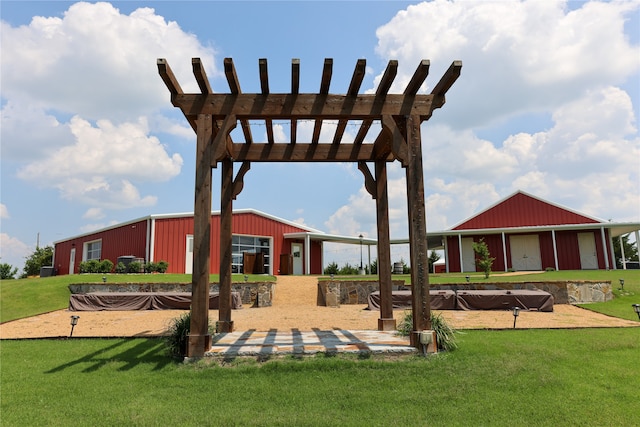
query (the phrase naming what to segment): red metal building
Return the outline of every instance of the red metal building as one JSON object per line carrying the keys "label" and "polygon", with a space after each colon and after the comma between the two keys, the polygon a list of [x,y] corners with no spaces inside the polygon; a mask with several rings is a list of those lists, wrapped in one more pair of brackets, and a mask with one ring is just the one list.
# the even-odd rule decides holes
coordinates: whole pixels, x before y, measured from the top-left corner
{"label": "red metal building", "polygon": [[[167,261],[169,273],[191,273],[193,257],[193,214],[176,214],[171,215],[153,215],[67,239],[55,242],[53,263],[56,274],[61,275],[78,273],[80,262],[94,259],[101,260],[108,259],[116,264],[119,257],[137,257],[147,262]],[[323,239],[319,238],[312,239],[304,236],[323,236],[320,231],[251,209],[233,211],[233,250],[232,273],[244,273],[244,259],[250,254],[257,265],[253,269],[252,273],[277,274],[322,274]],[[211,274],[219,274],[219,244],[220,214],[213,212],[211,218]]]}
{"label": "red metal building", "polygon": [[495,258],[492,269],[496,271],[544,270],[552,268],[556,270],[603,269],[615,269],[612,238],[624,234],[635,232],[640,228],[639,223],[611,223],[588,216],[520,191],[518,191],[481,212],[446,231],[439,234],[446,257],[447,272],[476,272],[473,244],[483,239],[487,245],[491,256]]}

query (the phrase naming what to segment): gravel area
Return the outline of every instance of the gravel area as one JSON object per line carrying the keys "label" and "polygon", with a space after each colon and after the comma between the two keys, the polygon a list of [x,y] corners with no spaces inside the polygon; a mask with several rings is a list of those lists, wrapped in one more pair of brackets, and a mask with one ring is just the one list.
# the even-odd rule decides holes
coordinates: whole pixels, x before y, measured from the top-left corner
{"label": "gravel area", "polygon": [[[252,308],[246,307],[232,312],[235,329],[239,331],[247,330],[266,331],[273,329],[283,330],[298,329],[306,332],[315,329],[376,330],[379,312],[366,310],[364,305],[343,305],[339,308],[321,307],[316,306],[317,278],[305,276],[278,276],[273,307]],[[183,314],[185,310],[105,311],[93,311],[71,312],[66,309],[0,324],[0,339],[62,337],[70,335],[70,315],[79,315],[80,319],[73,332],[73,337],[126,337],[163,335],[171,320]],[[553,312],[521,312],[517,320],[517,328],[568,328],[591,327],[640,327],[640,322],[618,319],[570,305],[556,305]],[[513,328],[513,317],[510,311],[439,311],[457,329]],[[218,318],[218,310],[211,310],[208,315],[213,324]],[[394,316],[398,321],[405,315],[403,310],[394,311]]]}

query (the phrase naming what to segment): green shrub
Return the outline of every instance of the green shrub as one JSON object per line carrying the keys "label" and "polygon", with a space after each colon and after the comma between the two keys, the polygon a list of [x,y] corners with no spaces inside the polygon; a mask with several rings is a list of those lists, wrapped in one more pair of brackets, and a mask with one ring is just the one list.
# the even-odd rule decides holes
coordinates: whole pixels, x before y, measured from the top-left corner
{"label": "green shrub", "polygon": [[127,271],[127,266],[122,262],[118,262],[117,267],[116,265],[115,273],[120,274],[125,274]]}
{"label": "green shrub", "polygon": [[[191,312],[189,311],[180,316],[171,320],[167,331],[168,333],[164,340],[169,356],[179,359],[184,358],[187,354],[187,348],[190,330]],[[214,332],[213,327],[209,321],[208,329],[210,334]]]}
{"label": "green shrub", "polygon": [[93,259],[93,260],[84,261],[80,263],[79,268],[79,272],[82,273],[100,273],[100,262],[97,260]]}
{"label": "green shrub", "polygon": [[111,260],[105,259],[100,262],[99,269],[98,273],[110,273],[113,269],[114,264]]}
{"label": "green shrub", "polygon": [[[431,321],[432,329],[436,331],[437,343],[438,350],[443,351],[452,351],[458,347],[455,335],[457,332],[440,314],[436,315],[431,311]],[[397,327],[399,336],[409,336],[413,329],[412,311],[408,310],[404,312],[404,316]]]}
{"label": "green shrub", "polygon": [[0,263],[0,279],[3,280],[14,279],[18,269],[7,263]]}
{"label": "green shrub", "polygon": [[166,273],[167,270],[169,265],[168,262],[162,260],[157,263],[157,272],[160,273]]}
{"label": "green shrub", "polygon": [[140,273],[142,269],[142,263],[137,261],[131,261],[126,267],[126,273]]}

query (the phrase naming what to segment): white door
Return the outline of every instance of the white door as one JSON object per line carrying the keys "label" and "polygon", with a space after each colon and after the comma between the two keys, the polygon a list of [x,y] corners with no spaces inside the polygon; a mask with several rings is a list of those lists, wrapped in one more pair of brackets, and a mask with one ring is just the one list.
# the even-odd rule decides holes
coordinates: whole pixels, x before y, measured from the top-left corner
{"label": "white door", "polygon": [[75,262],[76,248],[71,248],[69,263],[69,274],[73,274],[75,273],[74,269],[75,265]]}
{"label": "white door", "polygon": [[185,268],[185,274],[192,274],[193,270],[193,248],[194,242],[193,235],[186,235],[186,245]]}
{"label": "white door", "polygon": [[462,238],[462,262],[463,260],[462,272],[476,272],[475,257],[475,253],[473,249],[473,238]]}
{"label": "white door", "polygon": [[303,275],[303,245],[300,243],[291,243],[291,249],[293,257],[293,275]]}
{"label": "white door", "polygon": [[519,236],[510,236],[512,268],[517,271],[533,271],[542,269],[539,241],[538,235],[523,235]]}
{"label": "white door", "polygon": [[579,254],[580,254],[581,269],[598,269],[598,265],[596,249],[595,238],[593,233],[578,233]]}

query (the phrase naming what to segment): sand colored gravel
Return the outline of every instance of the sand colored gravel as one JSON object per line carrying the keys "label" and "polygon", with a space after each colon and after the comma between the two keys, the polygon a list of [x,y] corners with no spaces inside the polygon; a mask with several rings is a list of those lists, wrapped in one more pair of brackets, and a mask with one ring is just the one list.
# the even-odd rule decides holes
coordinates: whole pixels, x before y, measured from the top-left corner
{"label": "sand colored gravel", "polygon": [[[254,329],[258,331],[298,329],[302,331],[316,329],[376,330],[379,311],[368,311],[364,305],[343,305],[338,308],[316,307],[317,287],[317,278],[305,276],[279,276],[272,307],[253,308],[247,307],[232,312],[235,329],[240,331]],[[116,337],[155,336],[163,334],[171,320],[183,314],[184,310],[106,311],[95,311],[71,312],[66,309],[6,323],[0,325],[0,339],[59,337],[68,336],[71,330],[70,315],[79,315],[80,319],[72,334],[77,337]],[[556,305],[553,312],[521,312],[517,320],[517,328],[625,327],[640,327],[640,322],[618,319],[570,305]],[[513,328],[513,317],[510,311],[438,311],[457,329]],[[209,315],[213,324],[218,318],[218,310],[210,310]],[[394,311],[394,316],[398,321],[404,316],[404,310]]]}

